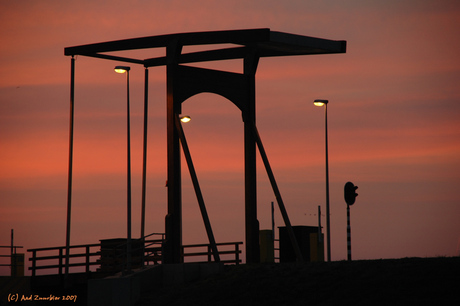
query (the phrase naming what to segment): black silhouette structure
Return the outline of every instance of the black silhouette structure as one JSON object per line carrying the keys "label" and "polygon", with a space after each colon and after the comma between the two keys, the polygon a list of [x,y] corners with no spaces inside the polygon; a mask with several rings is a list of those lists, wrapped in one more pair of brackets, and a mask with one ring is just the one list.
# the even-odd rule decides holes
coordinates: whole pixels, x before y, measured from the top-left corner
{"label": "black silhouette structure", "polygon": [[347,260],[350,261],[352,260],[351,245],[351,232],[350,213],[350,206],[354,204],[357,196],[356,189],[358,189],[358,186],[356,186],[351,182],[347,182],[344,187],[344,198],[347,205]]}
{"label": "black silhouette structure", "polygon": [[[183,261],[181,252],[182,236],[180,143],[182,145],[190,171],[210,243],[213,247],[214,259],[219,262],[219,257],[204,203],[183,132],[179,120],[182,102],[196,94],[206,92],[214,93],[225,97],[241,110],[244,124],[245,178],[245,220],[246,260],[249,264],[259,262],[259,223],[257,218],[256,167],[256,146],[258,146],[287,227],[290,228],[290,223],[256,128],[255,98],[255,77],[260,57],[346,53],[346,41],[336,41],[273,31],[267,28],[253,29],[183,33],[135,38],[70,47],[65,48],[65,56],[71,56],[71,110],[67,228],[67,247],[70,239],[71,193],[72,183],[72,153],[75,56],[80,55],[141,65],[145,66],[144,153],[144,158],[146,150],[146,135],[148,96],[148,67],[166,66],[167,90],[167,145],[168,213],[165,220],[165,228],[164,263],[179,263]],[[186,64],[209,61],[229,60],[230,59],[243,59],[243,73],[238,73],[194,67]],[[114,55],[117,51],[144,49],[149,48],[166,48],[166,56],[143,59],[125,57]],[[225,44],[223,48],[186,53],[182,53],[183,46],[200,45],[220,45]],[[290,237],[295,243],[295,238],[291,228]],[[297,246],[296,253],[301,260],[300,251]],[[145,194],[145,179],[142,190]],[[228,48],[228,44],[235,45]]]}

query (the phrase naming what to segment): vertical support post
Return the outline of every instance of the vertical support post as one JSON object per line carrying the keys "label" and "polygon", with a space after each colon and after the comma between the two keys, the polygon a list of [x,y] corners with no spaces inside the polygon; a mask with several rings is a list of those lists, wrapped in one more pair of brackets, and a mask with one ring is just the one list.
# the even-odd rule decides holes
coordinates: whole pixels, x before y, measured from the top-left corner
{"label": "vertical support post", "polygon": [[86,246],[86,273],[89,273],[90,271],[90,246]]}
{"label": "vertical support post", "polygon": [[211,244],[207,245],[207,261],[208,263],[212,262],[212,255],[211,257],[212,252],[211,248]]}
{"label": "vertical support post", "polygon": [[128,274],[131,270],[131,159],[130,136],[130,102],[129,79],[129,70],[126,71],[127,79],[127,268]]}
{"label": "vertical support post", "polygon": [[237,243],[235,243],[235,264],[238,265],[239,265],[240,260],[239,257],[239,252],[240,254],[239,248],[239,244]]}
{"label": "vertical support post", "polygon": [[[146,173],[147,151],[147,141],[148,119],[148,83],[149,71],[147,67],[145,68],[144,87],[144,116],[143,139],[143,162],[142,185],[142,193],[141,216],[141,234],[140,236],[142,240],[144,240],[145,232],[145,217],[146,195]],[[143,267],[143,261],[142,264]]]}
{"label": "vertical support post", "polygon": [[62,263],[63,259],[62,261],[63,257],[63,248],[59,248],[59,261],[58,259],[59,265],[59,273],[58,273],[61,277],[62,273],[62,267],[63,269]]}
{"label": "vertical support post", "polygon": [[[32,258],[30,259],[32,262],[32,266],[31,268],[32,272],[32,276],[33,278],[36,274],[36,252],[37,252],[36,250],[32,250]],[[68,272],[68,270],[65,271]]]}
{"label": "vertical support post", "polygon": [[318,205],[318,243],[321,243],[322,241],[322,237],[321,232],[322,234],[321,223],[321,207],[322,206]]}
{"label": "vertical support post", "polygon": [[141,263],[142,268],[145,264],[145,250],[146,252],[145,245],[145,239],[143,236],[141,239],[142,244]]}
{"label": "vertical support post", "polygon": [[[72,188],[72,180],[73,158],[73,145],[74,123],[74,98],[75,76],[75,59],[73,55],[71,58],[71,73],[70,96],[70,116],[69,139],[69,153],[68,176],[67,201],[67,210],[66,233],[66,251],[65,274],[65,278],[67,279],[69,271],[70,234],[71,224],[71,210]],[[32,272],[35,273],[35,271]]]}
{"label": "vertical support post", "polygon": [[272,200],[271,205],[271,211],[272,227],[272,239],[274,243],[275,237],[275,226],[274,209],[274,203]]}
{"label": "vertical support post", "polygon": [[350,261],[352,260],[351,251],[351,233],[350,216],[350,208],[348,204],[347,205],[347,260]]}
{"label": "vertical support post", "polygon": [[181,181],[181,170],[180,147],[179,136],[175,124],[175,119],[177,115],[181,113],[181,105],[180,101],[176,101],[174,93],[175,73],[182,46],[177,41],[168,45],[166,49],[167,57],[166,74],[167,72],[167,168],[168,176],[167,180],[168,194],[168,212],[165,221],[165,228],[164,263],[179,263],[183,262],[183,258],[181,250],[182,242],[182,228]]}
{"label": "vertical support post", "polygon": [[255,99],[255,74],[257,69],[259,58],[254,52],[250,52],[244,59],[244,74],[248,77],[247,96],[246,104],[243,112],[244,130],[245,171],[245,212],[246,242],[246,263],[260,263],[259,235],[259,223],[257,217],[257,184],[256,161],[256,142],[253,130],[253,126],[256,120]]}
{"label": "vertical support post", "polygon": [[330,262],[331,260],[331,244],[330,223],[330,211],[329,190],[329,175],[328,154],[328,130],[327,113],[327,109],[328,103],[326,103],[325,105],[324,103],[325,109],[325,148],[326,170],[326,212],[327,234],[327,261]]}
{"label": "vertical support post", "polygon": [[17,261],[15,257],[14,242],[14,229],[11,229],[11,240],[10,259],[10,267],[11,271],[10,275],[14,277],[16,276],[16,272],[17,270],[16,265]]}

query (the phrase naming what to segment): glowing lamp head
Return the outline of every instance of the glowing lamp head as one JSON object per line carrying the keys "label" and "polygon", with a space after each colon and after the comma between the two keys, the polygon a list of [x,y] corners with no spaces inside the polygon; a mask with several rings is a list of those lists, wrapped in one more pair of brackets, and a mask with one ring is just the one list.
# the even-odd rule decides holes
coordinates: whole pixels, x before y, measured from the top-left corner
{"label": "glowing lamp head", "polygon": [[328,100],[321,99],[318,99],[314,100],[314,105],[317,106],[321,107],[322,106],[327,104],[328,102]]}
{"label": "glowing lamp head", "polygon": [[180,116],[179,118],[181,122],[186,123],[191,121],[191,117],[189,116]]}
{"label": "glowing lamp head", "polygon": [[128,66],[116,66],[114,69],[116,73],[124,73],[130,70],[130,67]]}

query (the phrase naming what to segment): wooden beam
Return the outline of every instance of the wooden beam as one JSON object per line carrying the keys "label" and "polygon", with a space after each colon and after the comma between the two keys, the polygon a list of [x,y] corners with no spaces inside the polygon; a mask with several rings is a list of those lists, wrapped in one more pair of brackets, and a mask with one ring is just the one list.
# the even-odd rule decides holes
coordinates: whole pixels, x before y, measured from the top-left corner
{"label": "wooden beam", "polygon": [[65,55],[87,55],[96,53],[153,48],[166,47],[172,41],[179,41],[181,45],[194,45],[217,44],[229,43],[240,44],[244,44],[257,42],[268,41],[270,34],[270,29],[266,28],[262,29],[255,29],[235,30],[200,32],[196,32],[172,34],[144,37],[120,40],[98,43],[69,47],[65,48]]}

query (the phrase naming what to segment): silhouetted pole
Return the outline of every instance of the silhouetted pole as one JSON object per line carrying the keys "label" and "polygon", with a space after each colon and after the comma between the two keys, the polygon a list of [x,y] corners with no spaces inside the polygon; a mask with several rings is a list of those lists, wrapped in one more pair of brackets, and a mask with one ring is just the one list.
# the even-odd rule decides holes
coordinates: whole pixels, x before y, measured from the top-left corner
{"label": "silhouetted pole", "polygon": [[167,83],[167,157],[167,184],[168,202],[167,215],[165,218],[165,241],[163,245],[164,254],[162,254],[164,263],[183,263],[182,248],[182,209],[181,176],[181,164],[180,143],[178,133],[175,127],[175,116],[181,113],[181,103],[176,101],[177,99],[174,89],[178,84],[174,81],[177,76],[178,59],[182,49],[182,45],[178,42],[171,42],[166,49],[166,54],[168,61],[166,67]]}
{"label": "silhouetted pole", "polygon": [[246,253],[246,263],[260,263],[259,232],[259,223],[257,217],[257,179],[256,156],[256,143],[253,126],[256,120],[255,97],[255,74],[258,66],[259,58],[255,52],[250,52],[244,59],[244,75],[247,76],[248,93],[246,106],[243,112],[244,130],[244,156],[245,190],[245,201]]}
{"label": "silhouetted pole", "polygon": [[355,185],[351,182],[347,182],[344,187],[344,197],[345,201],[347,204],[347,240],[348,260],[351,261],[351,235],[350,216],[350,205],[354,205],[357,196],[356,189],[358,189],[358,186],[353,186]]}
{"label": "silhouetted pole", "polygon": [[130,98],[129,87],[129,70],[127,70],[127,271],[130,272],[131,268],[131,160],[130,139],[130,101],[129,96]]}
{"label": "silhouetted pole", "polygon": [[120,73],[125,73],[126,71],[127,79],[126,77],[127,83],[127,272],[129,273],[131,270],[131,160],[130,137],[130,102],[129,79],[129,75],[130,67],[126,66],[115,66],[115,72]]}
{"label": "silhouetted pole", "polygon": [[72,188],[72,180],[73,158],[73,145],[74,123],[74,103],[75,63],[75,59],[73,55],[71,58],[71,76],[70,99],[70,116],[69,139],[69,153],[68,176],[67,201],[67,210],[66,233],[66,248],[65,271],[65,279],[67,280],[68,275],[69,271],[70,233],[71,225],[71,210]]}
{"label": "silhouetted pole", "polygon": [[148,68],[145,68],[144,89],[144,119],[143,142],[143,163],[142,186],[142,194],[141,217],[141,238],[144,239],[145,233],[145,216],[146,194],[146,173],[147,151],[147,133],[148,127],[147,129],[148,119],[148,81],[149,73]]}
{"label": "silhouetted pole", "polygon": [[322,242],[321,231],[321,206],[318,206],[318,242],[320,243]]}
{"label": "silhouetted pole", "polygon": [[275,226],[274,209],[274,203],[272,200],[271,205],[271,211],[272,227],[272,238],[274,242],[275,239]]}
{"label": "silhouetted pole", "polygon": [[326,209],[327,237],[327,259],[329,263],[331,260],[331,246],[330,213],[330,208],[329,187],[329,176],[328,155],[328,132],[327,111],[327,102],[325,105],[325,149],[326,171]]}
{"label": "silhouetted pole", "polygon": [[350,208],[348,204],[347,205],[347,260],[350,261],[352,260],[351,251],[351,233],[350,216]]}
{"label": "silhouetted pole", "polygon": [[12,276],[16,276],[16,270],[17,272],[16,265],[16,258],[14,258],[14,229],[11,229],[11,242],[10,259],[10,265],[11,271],[10,275]]}
{"label": "silhouetted pole", "polygon": [[331,261],[331,254],[330,231],[330,216],[329,193],[329,178],[328,155],[328,135],[327,112],[327,108],[328,100],[317,99],[313,102],[317,106],[325,106],[325,144],[326,176],[326,216],[327,238],[327,261]]}

